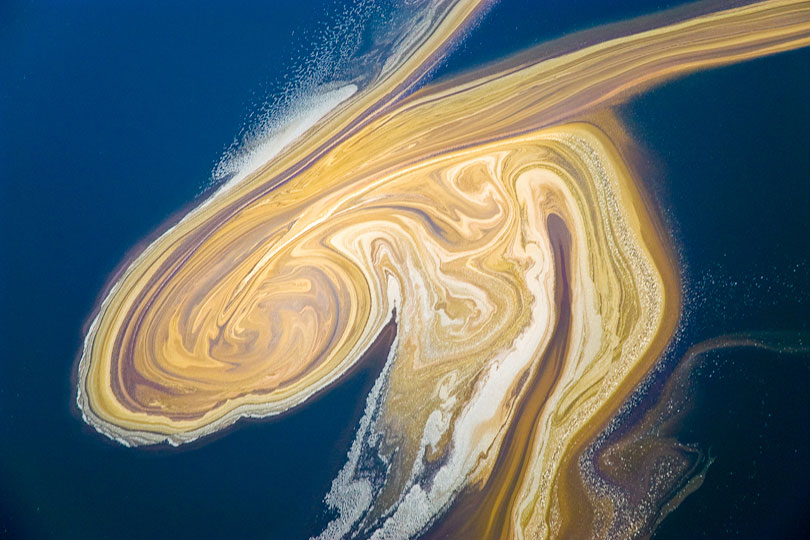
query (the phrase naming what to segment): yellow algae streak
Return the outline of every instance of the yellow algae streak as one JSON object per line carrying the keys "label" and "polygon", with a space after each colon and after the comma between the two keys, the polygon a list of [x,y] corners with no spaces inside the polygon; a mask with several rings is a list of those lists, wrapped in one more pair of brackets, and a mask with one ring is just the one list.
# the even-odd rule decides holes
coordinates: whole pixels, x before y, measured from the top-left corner
{"label": "yellow algae streak", "polygon": [[[393,318],[398,331],[386,366],[371,394],[348,459],[326,499],[338,516],[323,533],[324,539],[357,533],[380,538],[410,537],[423,531],[458,498],[461,504],[446,515],[450,529],[435,531],[438,538],[585,536],[609,529],[611,502],[593,502],[572,476],[585,443],[593,439],[662,351],[673,332],[681,308],[677,271],[666,241],[626,162],[627,139],[618,124],[596,108],[678,74],[810,44],[810,3],[770,1],[677,21],[551,56],[542,47],[478,73],[430,87],[363,117],[363,109],[384,102],[388,77],[324,120],[315,132],[222,196],[213,198],[146,248],[113,284],[90,327],[78,368],[78,404],[88,424],[125,444],[184,443],[218,430],[243,417],[267,417],[297,406],[338,379],[357,362]],[[445,17],[414,54],[428,58],[461,22]],[[404,59],[392,80],[402,81],[419,69]],[[474,11],[474,4],[460,3],[448,11],[462,21]]]}

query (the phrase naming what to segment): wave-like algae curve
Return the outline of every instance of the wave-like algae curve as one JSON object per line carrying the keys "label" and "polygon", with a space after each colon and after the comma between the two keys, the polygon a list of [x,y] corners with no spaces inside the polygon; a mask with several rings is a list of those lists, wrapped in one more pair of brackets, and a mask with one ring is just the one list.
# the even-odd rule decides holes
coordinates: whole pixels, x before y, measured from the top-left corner
{"label": "wave-like algae curve", "polygon": [[[377,77],[259,171],[207,200],[142,250],[116,277],[89,327],[77,371],[77,402],[85,420],[102,433],[127,445],[188,442],[230,426],[241,417],[266,417],[290,410],[341,379],[393,319],[398,330],[385,367],[371,393],[346,463],[325,499],[335,516],[321,537],[406,538],[429,530],[438,537],[526,538],[603,533],[633,537],[639,530],[610,530],[611,515],[622,509],[582,493],[584,483],[575,481],[579,457],[662,353],[674,331],[681,311],[678,269],[666,236],[636,182],[629,139],[604,107],[662,80],[688,72],[810,44],[810,3],[773,0],[715,12],[676,12],[533,49],[504,63],[402,96],[482,7],[473,2],[439,2],[404,54],[392,55]],[[450,509],[444,530],[435,520]]]}

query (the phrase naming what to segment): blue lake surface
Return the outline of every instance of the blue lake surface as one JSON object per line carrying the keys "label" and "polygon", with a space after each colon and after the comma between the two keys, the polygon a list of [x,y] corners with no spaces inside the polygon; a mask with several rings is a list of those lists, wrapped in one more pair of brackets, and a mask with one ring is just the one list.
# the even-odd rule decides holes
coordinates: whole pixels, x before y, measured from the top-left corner
{"label": "blue lake surface", "polygon": [[[341,10],[341,2],[290,1],[178,2],[11,2],[0,4],[0,248],[0,538],[248,538],[297,539],[316,534],[327,518],[321,500],[342,464],[378,366],[373,362],[292,415],[264,422],[244,422],[226,434],[182,450],[127,449],[102,438],[75,416],[71,375],[86,320],[110,274],[133,246],[204,193],[214,165],[254,111],[275,93],[316,41],[315,30]],[[664,210],[684,262],[688,306],[679,349],[712,336],[744,331],[810,331],[810,183],[810,102],[810,51],[803,50],[691,76],[655,89],[621,107],[619,113],[659,176],[645,180]],[[802,538],[808,529],[810,436],[805,427],[810,417],[810,357],[729,351],[712,360],[699,387],[701,405],[682,437],[711,449],[717,459],[702,487],[665,521],[655,538]],[[498,3],[432,76],[447,76],[569,32],[669,7],[676,3],[513,0]]]}

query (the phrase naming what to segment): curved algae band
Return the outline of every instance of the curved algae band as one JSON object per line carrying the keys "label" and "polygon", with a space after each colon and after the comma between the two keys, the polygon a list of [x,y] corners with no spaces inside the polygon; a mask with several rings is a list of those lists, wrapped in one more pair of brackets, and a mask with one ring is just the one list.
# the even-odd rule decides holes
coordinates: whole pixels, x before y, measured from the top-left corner
{"label": "curved algae band", "polygon": [[[87,423],[125,444],[184,443],[216,431],[245,416],[266,417],[293,408],[341,378],[395,316],[398,334],[383,375],[371,395],[347,463],[326,499],[339,516],[324,531],[325,539],[359,531],[382,538],[413,535],[423,530],[462,493],[481,510],[473,520],[462,509],[447,515],[459,537],[543,537],[577,528],[566,519],[585,497],[566,481],[585,443],[593,438],[660,354],[675,328],[680,302],[677,272],[665,239],[637,188],[623,152],[627,141],[618,124],[605,129],[584,120],[598,108],[662,80],[686,72],[810,44],[810,6],[806,2],[770,1],[684,20],[545,58],[542,48],[475,74],[425,89],[351,125],[345,110],[317,127],[315,142],[301,141],[236,188],[210,200],[147,247],[112,286],[88,332],[78,368],[78,403]],[[362,469],[373,460],[388,465],[381,476]]]}

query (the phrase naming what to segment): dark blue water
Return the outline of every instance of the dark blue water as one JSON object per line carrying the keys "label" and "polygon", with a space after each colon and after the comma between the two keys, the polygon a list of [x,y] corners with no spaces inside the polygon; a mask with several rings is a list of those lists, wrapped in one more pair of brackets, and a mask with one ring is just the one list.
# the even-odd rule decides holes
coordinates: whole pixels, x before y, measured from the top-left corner
{"label": "dark blue water", "polygon": [[[661,173],[649,179],[674,228],[685,268],[686,323],[679,351],[701,341],[731,333],[784,332],[790,343],[810,345],[810,182],[810,151],[810,103],[806,100],[810,79],[810,51],[806,49],[689,76],[645,94],[621,109],[633,133]],[[731,349],[707,354],[694,373],[696,411],[687,419],[680,440],[698,445],[715,457],[702,487],[662,523],[655,540],[691,538],[798,539],[810,537],[810,432],[806,427],[810,421],[810,354],[780,354],[749,349]]]}
{"label": "dark blue water", "polygon": [[71,371],[85,320],[108,276],[131,246],[200,193],[218,156],[238,131],[257,91],[269,86],[289,65],[291,31],[310,25],[312,15],[325,9],[321,3],[296,1],[280,7],[273,2],[190,3],[112,5],[108,2],[53,3],[45,6],[5,3],[0,9],[0,182],[1,306],[3,350],[0,360],[0,538],[139,538],[172,537],[296,538],[315,532],[321,499],[343,461],[369,377],[361,375],[314,406],[282,422],[254,424],[197,449],[160,453],[129,450],[106,442],[71,414]]}
{"label": "dark blue water", "polygon": [[[302,538],[314,532],[323,520],[320,501],[343,460],[374,370],[362,372],[302,410],[281,420],[249,424],[209,443],[176,452],[124,449],[99,437],[70,412],[74,392],[69,379],[86,320],[108,276],[131,247],[199,194],[219,156],[243,125],[247,113],[278,87],[309,42],[294,37],[335,11],[338,2],[211,2],[121,3],[89,1],[40,3],[0,2],[0,333],[0,538]],[[685,79],[637,100],[627,110],[632,126],[663,172],[658,189],[671,207],[692,284],[707,298],[714,289],[702,281],[707,272],[718,279],[718,301],[701,303],[705,333],[807,324],[807,302],[798,307],[791,297],[808,293],[807,238],[807,185],[808,106],[801,99],[807,86],[808,53],[794,53]],[[498,4],[435,76],[451,73],[558,35],[664,7],[657,2],[558,2],[509,1]],[[708,475],[705,492],[695,495],[664,524],[672,538],[685,526],[704,531],[754,511],[765,517],[776,503],[766,488],[787,476],[800,493],[809,478],[793,471],[807,457],[799,431],[764,432],[776,450],[758,463],[759,504],[726,508],[699,514],[689,505],[710,509],[718,491],[754,489],[713,471]],[[773,410],[787,414],[788,395],[778,379],[767,379]],[[774,460],[791,464],[791,475],[777,471]],[[802,443],[793,462],[782,457]],[[795,517],[799,502],[783,511]]]}
{"label": "dark blue water", "polygon": [[492,6],[488,13],[457,47],[452,56],[443,63],[440,75],[455,74],[469,68],[504,58],[515,52],[573,33],[616,22],[677,7],[689,3],[688,1],[627,0],[613,0],[608,2],[595,0],[545,0],[505,0],[492,2]]}

